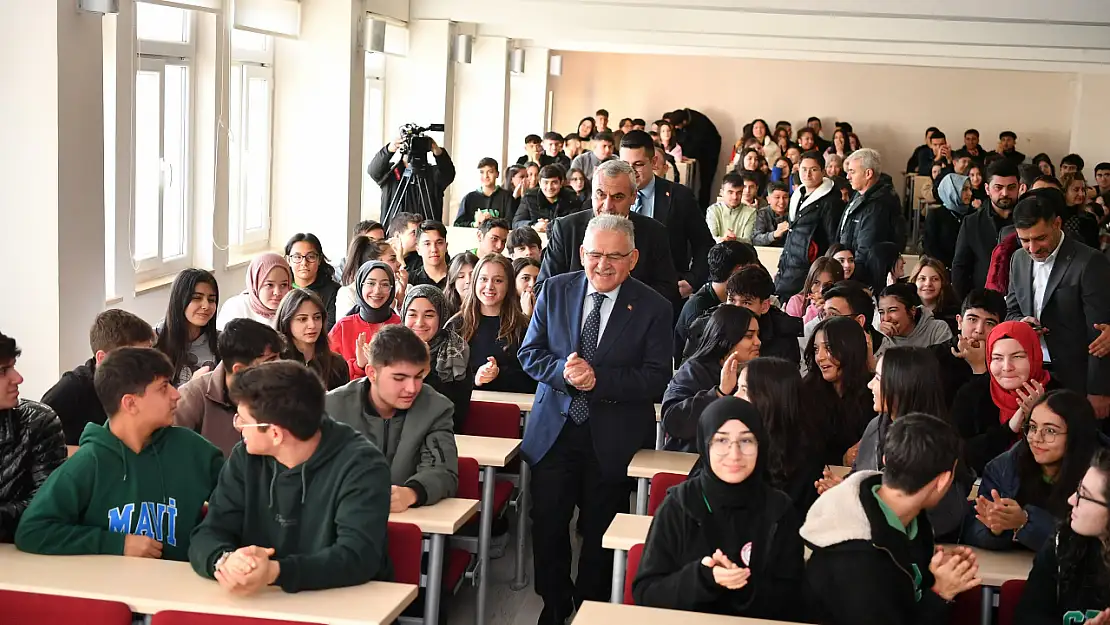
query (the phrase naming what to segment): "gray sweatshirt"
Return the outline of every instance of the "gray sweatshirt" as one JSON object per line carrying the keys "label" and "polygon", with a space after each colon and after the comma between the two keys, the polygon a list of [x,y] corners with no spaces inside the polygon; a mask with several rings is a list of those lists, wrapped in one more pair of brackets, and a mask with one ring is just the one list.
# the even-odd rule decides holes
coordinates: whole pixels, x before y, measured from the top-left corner
{"label": "gray sweatshirt", "polygon": [[[887,336],[893,347],[928,347],[950,341],[953,337],[951,330],[947,323],[942,320],[934,318],[931,312],[922,307],[921,314],[913,331],[907,337]],[[876,323],[880,317],[876,315]]]}

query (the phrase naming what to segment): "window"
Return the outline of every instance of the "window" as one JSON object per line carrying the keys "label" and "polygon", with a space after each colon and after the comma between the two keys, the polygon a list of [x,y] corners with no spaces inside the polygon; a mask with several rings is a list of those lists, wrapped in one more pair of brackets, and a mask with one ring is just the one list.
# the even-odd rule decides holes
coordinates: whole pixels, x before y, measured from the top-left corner
{"label": "window", "polygon": [[233,59],[231,70],[229,100],[231,108],[229,142],[230,163],[229,242],[241,253],[252,252],[268,246],[271,208],[272,112],[273,94],[272,37],[236,30],[232,33]]}

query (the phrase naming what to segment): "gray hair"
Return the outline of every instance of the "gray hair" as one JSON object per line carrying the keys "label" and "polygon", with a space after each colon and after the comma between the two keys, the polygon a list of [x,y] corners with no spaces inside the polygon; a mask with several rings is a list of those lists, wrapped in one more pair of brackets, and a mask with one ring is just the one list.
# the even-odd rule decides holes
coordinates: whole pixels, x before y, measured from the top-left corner
{"label": "gray hair", "polygon": [[864,170],[869,169],[873,170],[876,180],[881,173],[881,157],[878,151],[870,148],[862,148],[853,152],[846,158],[844,164],[846,168],[849,163],[856,163]]}
{"label": "gray hair", "polygon": [[844,159],[837,154],[833,153],[827,153],[825,156],[825,162],[826,166],[833,164],[843,165]]}
{"label": "gray hair", "polygon": [[630,186],[631,191],[634,195],[638,188],[636,173],[632,166],[618,159],[613,159],[600,164],[596,167],[593,174],[593,189],[596,193],[598,186],[599,179],[603,176],[607,178],[618,178],[622,176],[627,176]]}
{"label": "gray hair", "polygon": [[630,219],[622,216],[608,214],[604,214],[593,217],[589,222],[583,238],[583,246],[586,246],[586,241],[592,241],[594,233],[603,231],[619,233],[625,235],[628,240],[630,248],[634,248],[635,244],[634,225]]}

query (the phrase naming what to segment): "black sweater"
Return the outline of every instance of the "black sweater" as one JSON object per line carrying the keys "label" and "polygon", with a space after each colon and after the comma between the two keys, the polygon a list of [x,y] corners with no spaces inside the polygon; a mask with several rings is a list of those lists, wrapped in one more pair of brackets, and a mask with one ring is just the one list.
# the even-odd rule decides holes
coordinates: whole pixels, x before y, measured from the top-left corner
{"label": "black sweater", "polygon": [[42,402],[52,408],[60,420],[64,434],[66,445],[77,446],[86,424],[91,423],[102,425],[107,421],[107,415],[96,393],[94,385],[94,377],[96,362],[94,357],[71,371],[64,373],[59,381],[43,395]]}
{"label": "black sweater", "polygon": [[[1067,528],[1058,532],[1054,540],[1048,540],[1037,554],[1015,613],[1014,625],[1057,625],[1061,623],[1082,623],[1110,606],[1106,591],[1100,592],[1099,587],[1110,577],[1100,556],[1101,549],[1097,540],[1076,535]],[[1059,554],[1065,553],[1067,549],[1074,549],[1077,555],[1075,564],[1066,571],[1062,571]],[[1063,572],[1070,576],[1065,584],[1061,578]]]}
{"label": "black sweater", "polygon": [[486,196],[482,190],[476,190],[467,194],[460,203],[458,213],[454,222],[455,227],[474,227],[477,213],[480,210],[488,211],[494,217],[512,221],[515,210],[515,204],[512,192],[499,187],[498,186],[490,196]]}
{"label": "black sweater", "polygon": [[[470,353],[468,374],[472,381],[478,369],[487,363],[487,359],[491,356],[496,359],[499,373],[495,380],[481,387],[482,390],[534,394],[538,384],[525,373],[519,361],[517,353],[520,345],[508,345],[497,337],[500,327],[500,318],[482,315],[474,335],[469,341]],[[457,332],[461,329],[461,316],[456,316],[450,323],[449,327]]]}
{"label": "black sweater", "polygon": [[[1011,447],[1018,437],[1006,424],[1000,423],[1000,410],[994,403],[990,394],[990,373],[979,376],[975,376],[957,392],[951,411],[952,419],[965,443],[965,457],[969,466],[977,474],[981,476],[987,463]],[[1047,392],[1061,388],[1055,379],[1051,379],[1045,386]]]}
{"label": "black sweater", "polygon": [[698,422],[701,414],[710,403],[718,398],[717,391],[722,367],[720,363],[692,359],[684,363],[675,373],[664,394],[662,404],[662,423],[668,438],[665,450],[697,453],[696,444]]}

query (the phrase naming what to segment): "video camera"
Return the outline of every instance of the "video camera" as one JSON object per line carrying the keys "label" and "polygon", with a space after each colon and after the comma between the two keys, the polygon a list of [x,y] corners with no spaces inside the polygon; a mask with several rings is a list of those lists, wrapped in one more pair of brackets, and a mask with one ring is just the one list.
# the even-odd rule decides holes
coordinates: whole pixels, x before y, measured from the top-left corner
{"label": "video camera", "polygon": [[408,158],[408,162],[414,166],[427,166],[427,154],[431,150],[432,142],[431,138],[425,136],[424,133],[429,131],[436,132],[443,132],[445,128],[444,124],[431,124],[427,127],[423,127],[410,123],[400,127],[400,135],[399,151]]}

